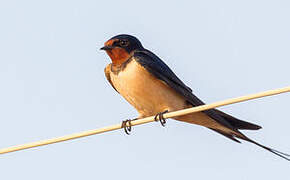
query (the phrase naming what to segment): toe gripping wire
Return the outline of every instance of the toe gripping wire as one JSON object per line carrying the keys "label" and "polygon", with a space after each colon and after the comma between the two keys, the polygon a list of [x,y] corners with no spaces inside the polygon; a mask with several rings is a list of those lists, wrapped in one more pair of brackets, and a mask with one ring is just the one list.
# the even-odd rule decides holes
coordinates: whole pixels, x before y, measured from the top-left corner
{"label": "toe gripping wire", "polygon": [[168,112],[168,110],[166,110],[166,111],[158,113],[154,118],[155,121],[160,121],[161,125],[164,127],[165,127],[166,121],[166,120],[163,116],[164,114]]}
{"label": "toe gripping wire", "polygon": [[[125,133],[128,135],[130,135],[130,133],[132,129],[131,121],[133,120],[128,119],[124,121],[122,121],[122,123],[121,127],[124,128]],[[128,126],[127,124],[128,122]]]}
{"label": "toe gripping wire", "polygon": [[[133,120],[128,119],[123,121],[122,122],[121,128],[123,128],[126,134],[129,135],[130,135],[131,129],[132,131],[132,126],[131,121]],[[163,116],[164,114],[168,112],[168,110],[166,110],[166,111],[158,113],[154,118],[155,121],[160,121],[161,125],[164,127],[165,127],[166,121],[166,120]],[[138,119],[136,118],[137,119],[132,119],[134,120]]]}

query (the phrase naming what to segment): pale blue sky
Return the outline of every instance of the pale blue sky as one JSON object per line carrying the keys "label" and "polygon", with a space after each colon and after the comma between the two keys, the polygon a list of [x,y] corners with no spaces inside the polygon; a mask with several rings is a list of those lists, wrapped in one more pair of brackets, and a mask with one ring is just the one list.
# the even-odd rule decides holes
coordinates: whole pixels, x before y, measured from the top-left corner
{"label": "pale blue sky", "polygon": [[[137,113],[106,81],[103,70],[110,61],[106,54],[98,50],[109,37],[122,33],[127,33],[137,36],[146,48],[150,49],[167,63],[186,84],[192,88],[195,94],[208,103],[234,97],[290,85],[290,53],[290,2],[286,0],[217,1],[213,0],[187,1],[73,1],[23,1],[0,1],[0,86],[0,148],[73,133],[117,123],[125,119],[136,117]],[[132,136],[127,136],[122,130],[43,147],[2,155],[0,159],[1,179],[48,179],[161,179],[236,179],[286,179],[289,175],[290,163],[260,148],[248,143],[237,144],[207,129],[189,124],[168,120],[166,128],[162,128],[157,122],[133,128]],[[266,145],[290,153],[289,131],[290,121],[289,116],[290,94],[281,95],[219,108],[242,119],[262,125],[263,129],[253,132],[244,132],[250,137]]]}

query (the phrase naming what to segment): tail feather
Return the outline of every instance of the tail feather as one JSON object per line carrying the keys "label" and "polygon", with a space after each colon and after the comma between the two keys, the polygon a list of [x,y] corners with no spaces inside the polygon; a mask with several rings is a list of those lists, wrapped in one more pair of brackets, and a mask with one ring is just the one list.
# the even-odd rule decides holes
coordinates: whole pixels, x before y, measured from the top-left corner
{"label": "tail feather", "polygon": [[272,153],[276,155],[289,161],[290,161],[290,155],[286,153],[281,152],[272,148],[265,146],[247,137],[241,133],[241,134],[237,136],[235,135],[236,137],[241,139],[252,143]]}
{"label": "tail feather", "polygon": [[242,143],[240,141],[236,139],[234,135],[223,132],[223,131],[211,128],[210,129],[230,139],[238,143]]}
{"label": "tail feather", "polygon": [[216,109],[215,108],[216,113],[217,113],[229,122],[234,128],[244,130],[257,130],[263,128],[260,126],[255,124],[240,120],[234,117],[223,112]]}
{"label": "tail feather", "polygon": [[274,149],[261,144],[249,138],[243,134],[241,132],[237,131],[233,134],[233,133],[224,132],[220,130],[209,128],[212,130],[232,140],[236,142],[241,143],[240,141],[235,138],[238,138],[254,144],[274,154],[280,157],[289,161],[290,161],[290,154],[285,153]]}
{"label": "tail feather", "polygon": [[[175,119],[182,121],[195,124],[201,125],[206,127],[232,140],[238,143],[241,143],[238,139],[244,140],[248,142],[252,143],[286,160],[290,161],[290,155],[279,151],[269,147],[263,145],[249,138],[240,132],[239,130],[257,130],[261,128],[261,126],[244,121],[238,119],[221,111],[214,109],[213,110],[213,111],[216,115],[213,117],[207,114],[205,118],[204,114],[200,113],[196,113],[190,116],[182,116]],[[215,121],[214,117],[218,117],[226,121],[232,128],[227,127],[220,124],[216,121]]]}

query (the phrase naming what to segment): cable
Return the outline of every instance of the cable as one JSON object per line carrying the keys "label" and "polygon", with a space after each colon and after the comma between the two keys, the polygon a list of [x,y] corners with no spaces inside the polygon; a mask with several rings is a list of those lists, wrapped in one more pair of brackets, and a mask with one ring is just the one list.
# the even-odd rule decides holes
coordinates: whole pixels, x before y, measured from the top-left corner
{"label": "cable", "polygon": [[[214,108],[227,105],[241,102],[259,98],[275,95],[283,93],[290,92],[290,86],[287,87],[273,90],[271,90],[267,91],[249,95],[239,97],[230,99],[209,104],[195,107],[181,110],[167,113],[162,117],[166,118],[170,118],[197,112],[203,111]],[[0,149],[0,154],[2,154],[31,148],[65,141],[79,138],[88,136],[102,133],[119,129],[123,128],[122,127],[122,123],[117,124],[97,129],[85,131],[78,133],[73,134],[49,139],[30,143],[19,145],[14,146],[6,148]],[[154,120],[154,116],[150,116],[152,117],[148,117],[132,121],[131,122],[131,126],[135,126],[155,121]]]}

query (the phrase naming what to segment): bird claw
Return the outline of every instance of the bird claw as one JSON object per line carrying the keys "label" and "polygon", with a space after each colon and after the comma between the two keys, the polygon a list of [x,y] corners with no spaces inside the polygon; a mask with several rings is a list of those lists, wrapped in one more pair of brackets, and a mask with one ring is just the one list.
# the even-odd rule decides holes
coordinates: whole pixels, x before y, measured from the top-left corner
{"label": "bird claw", "polygon": [[128,135],[130,135],[131,129],[132,131],[132,126],[131,122],[138,119],[139,118],[135,118],[135,119],[130,120],[132,119],[128,119],[124,121],[122,121],[121,128],[124,128],[125,133]]}
{"label": "bird claw", "polygon": [[166,120],[163,116],[164,114],[168,112],[168,110],[166,110],[166,111],[158,113],[154,118],[155,121],[160,121],[161,125],[164,127],[165,127],[166,121]]}
{"label": "bird claw", "polygon": [[[131,121],[133,120],[128,119],[124,121],[122,121],[122,123],[121,127],[124,128],[125,133],[128,135],[130,135],[130,133],[132,129]],[[127,125],[128,122],[128,127]]]}

